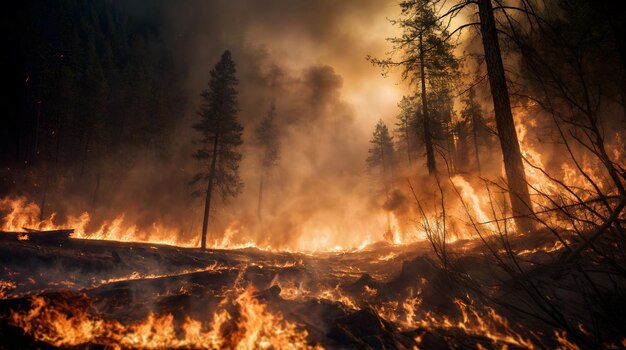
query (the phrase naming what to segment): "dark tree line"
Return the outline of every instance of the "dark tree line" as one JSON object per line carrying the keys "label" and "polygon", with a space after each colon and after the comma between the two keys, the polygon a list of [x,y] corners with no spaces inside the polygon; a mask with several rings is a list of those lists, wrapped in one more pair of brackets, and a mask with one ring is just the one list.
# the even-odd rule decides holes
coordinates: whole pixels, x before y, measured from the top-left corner
{"label": "dark tree line", "polygon": [[[2,79],[9,94],[0,107],[3,119],[0,135],[0,164],[12,171],[3,171],[0,187],[7,191],[24,184],[24,191],[32,191],[32,185],[45,197],[46,192],[57,185],[87,189],[97,197],[98,187],[105,177],[118,176],[135,163],[134,150],[151,150],[152,154],[164,156],[164,145],[185,102],[172,60],[172,53],[165,48],[157,28],[129,17],[107,0],[80,0],[49,1],[30,0],[4,4],[2,40],[5,51],[2,58],[6,77]],[[104,162],[117,173],[108,175],[102,166]]]}

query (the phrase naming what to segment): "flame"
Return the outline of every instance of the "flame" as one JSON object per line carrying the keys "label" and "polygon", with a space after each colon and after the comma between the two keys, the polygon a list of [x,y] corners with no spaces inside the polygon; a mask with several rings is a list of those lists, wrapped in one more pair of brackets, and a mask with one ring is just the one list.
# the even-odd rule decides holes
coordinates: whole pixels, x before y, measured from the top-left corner
{"label": "flame", "polygon": [[[548,253],[550,253],[558,251],[564,248],[563,242],[559,241],[555,241],[552,245],[548,244],[544,246],[537,247],[532,249],[525,249],[518,252],[517,255],[530,255],[540,251]],[[563,240],[567,243],[568,241],[567,239]]]}
{"label": "flame", "polygon": [[420,309],[422,302],[420,289],[416,293],[410,292],[408,297],[403,302],[388,302],[380,306],[373,306],[381,316],[390,321],[399,324],[401,329],[408,330],[417,328],[432,329],[438,328],[449,329],[461,329],[467,334],[485,337],[491,340],[494,344],[506,347],[512,345],[520,348],[531,349],[537,348],[536,344],[516,331],[503,316],[499,315],[494,309],[487,307],[481,309],[455,298],[454,303],[462,316],[458,319],[453,319],[446,315],[436,315],[429,311],[426,312]]}
{"label": "flame", "polygon": [[340,285],[336,285],[335,288],[322,290],[317,296],[318,298],[325,299],[340,303],[347,307],[351,309],[358,310],[360,309],[357,302],[348,296],[343,294],[340,289]]}
{"label": "flame", "polygon": [[390,212],[390,226],[389,228],[391,232],[391,240],[393,244],[398,245],[403,243],[403,242],[399,228],[399,222],[396,216],[393,212]]}
{"label": "flame", "polygon": [[197,268],[191,269],[185,269],[181,271],[175,273],[165,274],[143,274],[136,271],[127,276],[111,278],[107,279],[100,279],[92,283],[91,287],[94,288],[104,285],[117,282],[124,281],[129,281],[143,279],[156,279],[189,274],[201,272],[217,271],[230,269],[228,267],[224,266],[215,261],[214,263],[206,267]]}
{"label": "flame", "polygon": [[564,331],[555,331],[555,335],[558,343],[560,345],[556,348],[559,350],[580,350],[580,348],[575,344],[571,342],[567,339],[567,333]]}
{"label": "flame", "polygon": [[10,291],[15,289],[16,287],[16,283],[12,281],[6,281],[0,280],[0,299],[5,299],[7,298]]}
{"label": "flame", "polygon": [[[101,240],[108,240],[130,242],[138,242],[173,245],[188,247],[194,247],[199,245],[199,239],[186,240],[179,238],[178,230],[167,227],[159,223],[153,223],[148,231],[139,230],[136,225],[127,223],[123,214],[108,222],[104,222],[96,231],[88,231],[87,227],[90,222],[90,215],[85,212],[76,217],[70,215],[64,224],[59,225],[55,224],[56,214],[54,213],[47,217],[40,220],[40,208],[36,203],[30,202],[24,197],[6,197],[0,199],[0,213],[6,213],[0,225],[0,231],[21,232],[26,228],[38,230],[56,230],[70,228],[74,229],[73,238]],[[21,235],[19,239],[28,239],[28,235]]]}
{"label": "flame", "polygon": [[32,202],[29,203],[25,197],[20,197],[14,198],[6,197],[4,198],[0,198],[0,212],[6,212],[0,229],[4,231],[11,231],[15,232],[22,231],[24,227],[27,227],[41,230],[50,229],[56,229],[56,226],[52,222],[54,218],[54,214],[49,217],[39,221],[40,211],[39,206]]}
{"label": "flame", "polygon": [[[167,226],[159,222],[152,223],[148,228],[140,229],[122,214],[109,221],[104,222],[94,230],[90,230],[91,217],[88,212],[84,212],[77,216],[68,216],[62,224],[57,224],[57,215],[53,213],[48,217],[40,219],[40,209],[38,205],[24,197],[5,197],[0,199],[0,213],[5,214],[0,223],[0,231],[16,232],[20,234],[19,238],[27,241],[28,235],[22,232],[27,228],[44,231],[46,230],[75,229],[72,238],[81,239],[104,240],[172,245],[183,247],[200,247],[200,240],[199,236],[189,239],[183,238],[179,229]],[[295,244],[296,251],[305,252],[350,252],[363,250],[374,241],[371,233],[361,232],[355,236],[363,239],[355,241],[355,245],[341,245],[333,244],[334,238],[342,236],[335,228],[323,225],[314,226],[308,225],[306,231]],[[242,225],[237,221],[233,221],[226,229],[221,238],[207,242],[209,248],[218,249],[233,249],[256,248],[271,251],[275,250],[272,246],[260,244],[251,240],[241,242],[239,238],[244,236]],[[408,243],[402,241],[399,226],[395,217],[394,225],[393,240],[394,244]]]}
{"label": "flame", "polygon": [[[459,189],[461,196],[467,203],[467,208],[473,210],[473,217],[482,223],[490,221],[488,215],[483,211],[482,206],[484,204],[484,197],[479,197],[474,189],[468,181],[460,175],[456,175],[451,178],[451,180],[455,186]],[[488,229],[495,231],[495,226],[490,223],[487,226]]]}
{"label": "flame", "polygon": [[[232,349],[266,349],[270,348],[291,349],[320,349],[322,347],[309,345],[307,339],[308,333],[297,324],[287,321],[279,314],[270,312],[267,307],[256,299],[252,288],[246,288],[226,297],[220,304],[209,324],[187,317],[178,329],[172,314],[158,315],[151,313],[142,321],[126,325],[95,315],[91,315],[87,307],[78,308],[70,305],[59,305],[41,296],[33,297],[29,311],[11,312],[11,322],[39,341],[43,341],[58,347],[77,346],[83,344],[97,344],[116,349],[127,348],[159,349],[163,348]],[[236,312],[228,312],[229,306],[236,306]],[[234,322],[237,327],[228,327],[229,322]]]}

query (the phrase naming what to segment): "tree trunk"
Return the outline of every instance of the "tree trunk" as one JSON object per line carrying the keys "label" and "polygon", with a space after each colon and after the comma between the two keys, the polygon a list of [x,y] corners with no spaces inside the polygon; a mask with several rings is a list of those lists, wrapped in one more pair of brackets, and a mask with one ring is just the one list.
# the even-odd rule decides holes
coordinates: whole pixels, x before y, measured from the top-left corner
{"label": "tree trunk", "polygon": [[493,101],[498,134],[502,150],[506,175],[509,188],[509,194],[512,210],[517,228],[520,233],[532,230],[533,225],[529,216],[532,212],[532,207],[525,175],[523,161],[512,115],[502,59],[496,29],[491,0],[478,0],[480,24],[485,56]]}
{"label": "tree trunk", "polygon": [[472,114],[472,123],[473,141],[475,156],[475,157],[477,168],[479,175],[481,174],[481,166],[479,153],[478,138],[478,133],[477,116],[474,114]]}
{"label": "tree trunk", "polygon": [[432,136],[430,130],[430,121],[428,113],[427,102],[426,90],[425,75],[424,52],[423,47],[422,35],[420,32],[419,39],[420,61],[421,84],[422,100],[423,130],[424,128],[424,141],[426,146],[427,166],[429,175],[435,174],[436,170],[432,140]]}
{"label": "tree trunk", "polygon": [[264,181],[264,175],[265,174],[261,173],[259,188],[258,204],[257,209],[257,216],[260,223],[262,221],[262,217],[261,213],[262,209],[263,187]]}
{"label": "tree trunk", "polygon": [[207,192],[205,202],[205,206],[203,222],[201,244],[201,249],[206,249],[207,230],[208,228],[211,199],[214,181],[214,176],[216,168],[217,151],[218,147],[218,141],[219,137],[216,134],[214,141],[212,159],[207,188]]}
{"label": "tree trunk", "polygon": [[408,118],[405,118],[404,123],[405,138],[406,142],[408,161],[409,169],[411,169],[412,162],[411,155],[411,148],[409,136],[409,127]]}
{"label": "tree trunk", "polygon": [[382,179],[384,183],[384,187],[387,201],[389,198],[389,174],[385,157],[385,149],[384,145],[381,140],[379,144],[381,155],[381,169]]}

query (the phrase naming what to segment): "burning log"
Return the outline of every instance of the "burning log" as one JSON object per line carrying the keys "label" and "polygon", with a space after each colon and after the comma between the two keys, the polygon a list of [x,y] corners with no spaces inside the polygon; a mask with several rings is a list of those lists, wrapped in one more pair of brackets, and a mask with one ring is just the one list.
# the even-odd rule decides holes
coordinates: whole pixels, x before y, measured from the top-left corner
{"label": "burning log", "polygon": [[40,230],[23,227],[23,231],[0,231],[0,240],[27,240],[39,242],[47,242],[63,240],[68,240],[75,230],[73,229],[44,230]]}

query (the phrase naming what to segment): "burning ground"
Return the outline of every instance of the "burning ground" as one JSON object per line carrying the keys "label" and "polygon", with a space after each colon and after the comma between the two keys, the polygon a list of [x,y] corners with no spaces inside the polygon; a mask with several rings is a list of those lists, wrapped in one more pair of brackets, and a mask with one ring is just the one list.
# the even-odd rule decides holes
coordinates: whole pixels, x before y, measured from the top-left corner
{"label": "burning ground", "polygon": [[[0,243],[2,266],[2,289],[0,338],[4,348],[105,347],[118,348],[383,348],[394,349],[427,348],[577,348],[567,340],[566,330],[548,327],[533,316],[515,282],[495,266],[478,241],[460,240],[450,245],[450,251],[464,252],[450,263],[467,278],[481,282],[472,288],[464,287],[453,274],[440,268],[429,251],[428,242],[397,246],[381,243],[350,252],[309,254],[265,251],[252,248],[236,250],[201,250],[160,245],[71,239],[56,242],[6,241]],[[592,321],[591,316],[581,313],[578,305],[585,302],[585,297],[575,292],[577,272],[541,267],[551,263],[552,253],[560,248],[549,234],[517,238],[510,242],[519,259],[538,280],[561,286],[553,295],[555,307],[560,307],[567,316],[578,321],[581,330],[588,330]],[[526,309],[527,317],[511,316],[510,305]],[[494,304],[492,300],[508,300],[509,308]],[[488,294],[478,292],[477,287],[489,290]]]}

